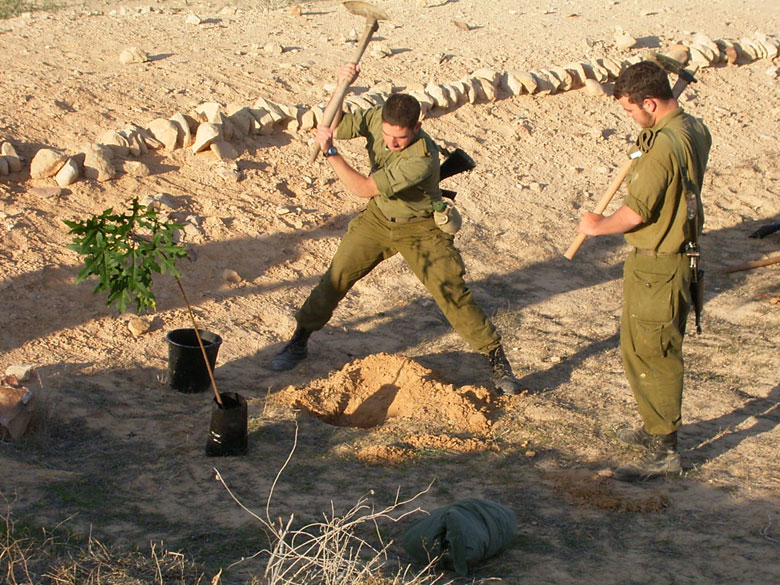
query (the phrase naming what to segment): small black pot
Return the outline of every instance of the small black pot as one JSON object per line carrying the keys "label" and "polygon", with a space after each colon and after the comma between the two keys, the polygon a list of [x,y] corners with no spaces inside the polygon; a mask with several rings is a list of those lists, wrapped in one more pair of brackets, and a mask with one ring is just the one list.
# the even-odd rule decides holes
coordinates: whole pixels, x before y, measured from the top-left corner
{"label": "small black pot", "polygon": [[[168,382],[171,388],[184,393],[195,393],[204,391],[209,389],[211,383],[205,361],[194,330],[190,328],[170,331],[166,336],[169,351],[168,368]],[[218,351],[223,339],[217,334],[198,329],[212,372],[215,366]]]}
{"label": "small black pot", "polygon": [[246,454],[248,446],[247,413],[247,402],[239,393],[228,392],[219,394],[223,404],[219,405],[215,398],[213,402],[210,425],[206,447],[206,456],[230,456]]}

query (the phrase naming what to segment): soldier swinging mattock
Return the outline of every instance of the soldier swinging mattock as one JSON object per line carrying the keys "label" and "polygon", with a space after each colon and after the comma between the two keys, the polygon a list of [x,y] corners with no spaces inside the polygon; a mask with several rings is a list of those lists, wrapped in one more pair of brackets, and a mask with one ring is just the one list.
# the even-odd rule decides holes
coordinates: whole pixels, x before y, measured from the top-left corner
{"label": "soldier swinging mattock", "polygon": [[[315,157],[320,151],[335,173],[350,192],[369,201],[367,207],[351,221],[328,270],[295,315],[297,327],[291,339],[273,359],[269,367],[277,371],[289,370],[307,357],[307,343],[311,334],[325,326],[338,304],[356,282],[365,276],[382,261],[400,253],[418,278],[428,290],[451,325],[475,350],[486,355],[492,370],[491,379],[498,393],[515,394],[521,390],[503,350],[500,336],[482,309],[478,306],[463,279],[465,268],[460,254],[453,245],[453,230],[445,228],[458,223],[456,218],[440,228],[438,219],[443,202],[439,184],[441,171],[437,146],[421,128],[419,102],[408,94],[392,94],[382,106],[343,114],[342,101],[347,88],[359,75],[358,61],[376,25],[377,18],[387,18],[372,6],[362,2],[349,2],[344,5],[356,5],[369,22],[356,57],[339,69],[338,88],[327,107],[317,131]],[[333,145],[333,139],[350,139],[364,136],[372,170],[367,177],[352,168]]]}
{"label": "soldier swinging mattock", "polygon": [[[677,102],[678,92],[672,91],[665,71],[655,63],[644,61],[629,67],[621,73],[614,86],[614,95],[629,117],[642,128],[628,168],[627,195],[623,204],[612,216],[601,215],[606,203],[597,212],[582,215],[578,230],[583,237],[623,233],[632,250],[625,261],[623,287],[624,300],[620,343],[625,372],[635,397],[643,424],[639,429],[620,429],[616,436],[621,442],[645,449],[645,454],[637,462],[616,468],[614,478],[625,481],[639,481],[682,472],[681,459],[677,447],[677,431],[681,424],[683,373],[682,345],[691,304],[696,308],[697,324],[701,300],[701,272],[698,267],[698,239],[703,225],[703,212],[700,193],[711,144],[711,134],[700,120],[684,112]],[[679,71],[683,87],[685,71]],[[570,249],[566,256],[570,258],[574,252]]]}

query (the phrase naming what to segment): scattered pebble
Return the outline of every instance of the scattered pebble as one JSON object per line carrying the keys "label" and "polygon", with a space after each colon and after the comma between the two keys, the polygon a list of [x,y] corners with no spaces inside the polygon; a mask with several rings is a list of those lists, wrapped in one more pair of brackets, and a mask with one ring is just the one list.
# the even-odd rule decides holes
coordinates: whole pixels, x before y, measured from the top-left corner
{"label": "scattered pebble", "polygon": [[128,323],[128,328],[131,333],[134,337],[138,337],[145,334],[149,332],[151,327],[149,322],[139,317],[132,317]]}
{"label": "scattered pebble", "polygon": [[149,55],[143,50],[136,47],[131,47],[123,50],[120,54],[119,59],[120,63],[125,65],[130,64],[144,63],[149,61]]}

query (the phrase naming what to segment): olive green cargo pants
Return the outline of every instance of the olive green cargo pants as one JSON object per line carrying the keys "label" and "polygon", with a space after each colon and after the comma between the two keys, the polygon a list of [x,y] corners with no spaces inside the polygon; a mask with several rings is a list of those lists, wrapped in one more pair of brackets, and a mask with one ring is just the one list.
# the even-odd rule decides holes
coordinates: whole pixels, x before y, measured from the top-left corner
{"label": "olive green cargo pants", "polygon": [[295,316],[299,325],[310,330],[319,330],[328,322],[338,304],[356,282],[367,274],[382,261],[400,252],[414,273],[427,289],[451,325],[474,350],[485,354],[500,345],[500,337],[487,316],[477,304],[463,279],[465,268],[460,254],[453,245],[453,236],[445,233],[436,226],[432,218],[406,223],[395,223],[387,220],[372,199],[366,209],[351,221],[329,268]]}
{"label": "olive green cargo pants", "polygon": [[638,410],[647,431],[652,434],[663,435],[676,431],[680,427],[683,383],[683,364],[682,347],[686,324],[691,304],[689,287],[690,279],[689,261],[685,253],[666,256],[645,256],[632,251],[625,262],[623,283],[624,299],[620,342],[625,372],[637,402]]}

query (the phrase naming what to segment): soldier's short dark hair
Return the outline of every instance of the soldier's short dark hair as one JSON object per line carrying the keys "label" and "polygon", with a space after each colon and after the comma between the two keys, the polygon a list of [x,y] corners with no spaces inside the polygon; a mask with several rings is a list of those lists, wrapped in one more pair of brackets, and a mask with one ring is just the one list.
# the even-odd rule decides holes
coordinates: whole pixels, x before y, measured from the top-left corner
{"label": "soldier's short dark hair", "polygon": [[382,110],[382,121],[394,126],[396,126],[413,129],[419,120],[421,108],[419,102],[409,94],[398,93],[390,96],[386,101]]}
{"label": "soldier's short dark hair", "polygon": [[659,65],[649,61],[643,61],[630,66],[621,73],[615,83],[613,93],[615,100],[626,96],[629,102],[635,104],[641,104],[645,99],[652,98],[664,100],[672,99],[673,97],[667,74]]}

